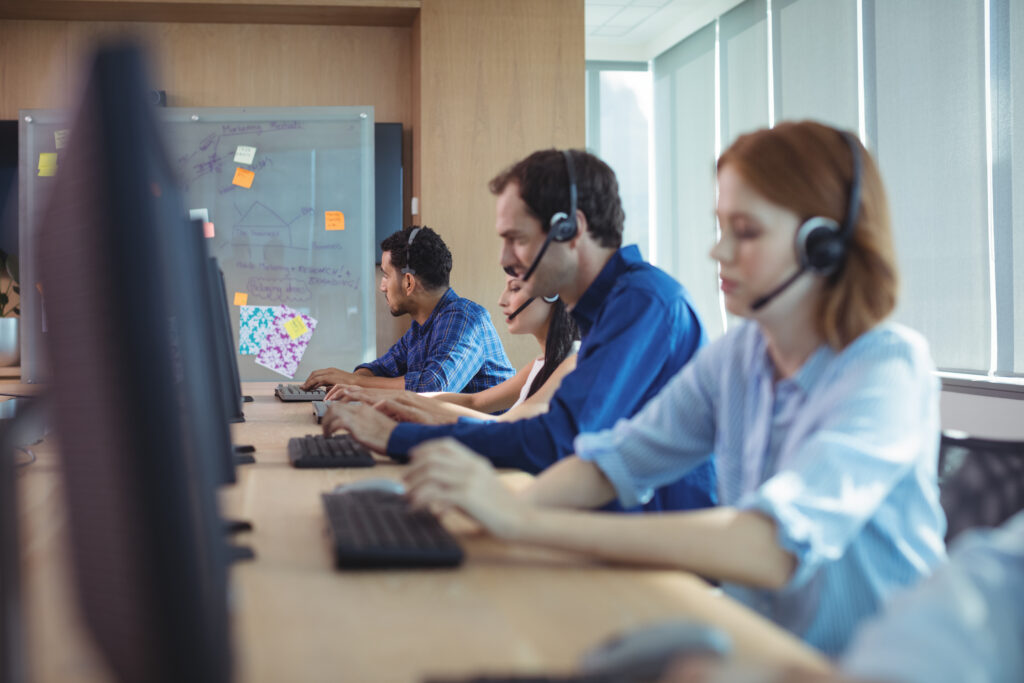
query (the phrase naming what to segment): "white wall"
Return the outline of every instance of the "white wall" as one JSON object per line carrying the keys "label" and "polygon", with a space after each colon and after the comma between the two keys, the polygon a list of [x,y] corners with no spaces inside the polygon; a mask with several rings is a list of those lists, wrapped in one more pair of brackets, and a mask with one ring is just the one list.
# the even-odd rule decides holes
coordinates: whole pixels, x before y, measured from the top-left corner
{"label": "white wall", "polygon": [[964,431],[973,436],[1024,440],[1024,400],[992,397],[943,390],[941,397],[941,429],[952,429]]}

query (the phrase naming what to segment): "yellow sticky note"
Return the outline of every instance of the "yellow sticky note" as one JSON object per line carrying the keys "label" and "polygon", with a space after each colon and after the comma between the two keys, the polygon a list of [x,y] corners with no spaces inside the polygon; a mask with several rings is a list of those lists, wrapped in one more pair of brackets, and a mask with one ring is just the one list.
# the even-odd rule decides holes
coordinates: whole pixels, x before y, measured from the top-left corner
{"label": "yellow sticky note", "polygon": [[300,314],[284,323],[284,327],[291,339],[296,339],[307,333],[309,330]]}
{"label": "yellow sticky note", "polygon": [[68,139],[70,134],[70,130],[65,129],[59,130],[54,132],[55,146],[57,150],[64,148],[67,144]]}
{"label": "yellow sticky note", "polygon": [[39,176],[46,177],[54,176],[57,170],[58,157],[57,153],[40,153],[38,164]]}
{"label": "yellow sticky note", "polygon": [[344,213],[340,211],[325,211],[325,230],[330,231],[345,230],[345,220]]}
{"label": "yellow sticky note", "polygon": [[254,172],[240,167],[236,167],[236,172],[232,182],[233,184],[247,189],[251,188],[255,176]]}
{"label": "yellow sticky note", "polygon": [[243,292],[235,292],[234,297],[234,305],[239,306],[243,306],[247,305],[248,294]]}
{"label": "yellow sticky note", "polygon": [[213,222],[205,221],[203,224],[204,236],[207,238],[215,238],[215,226]]}

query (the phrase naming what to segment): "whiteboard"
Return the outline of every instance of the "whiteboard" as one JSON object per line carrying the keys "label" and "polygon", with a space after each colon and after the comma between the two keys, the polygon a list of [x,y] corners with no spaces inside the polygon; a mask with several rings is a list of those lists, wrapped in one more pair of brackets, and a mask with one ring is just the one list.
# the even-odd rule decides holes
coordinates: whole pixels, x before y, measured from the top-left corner
{"label": "whiteboard", "polygon": [[[331,366],[349,369],[375,357],[374,258],[374,108],[362,107],[243,108],[159,108],[165,145],[189,206],[213,225],[207,244],[224,271],[241,379],[288,381],[281,375],[256,364],[254,355],[239,354],[239,304],[243,299],[248,306],[287,306],[318,321],[295,377],[302,380],[314,369]],[[55,133],[66,128],[67,114],[51,110],[20,111],[19,149],[23,282],[35,282],[33,235],[53,179],[38,173],[39,154],[57,152]],[[44,324],[38,294],[32,286],[22,288],[29,300],[23,299],[22,375],[26,382],[46,379],[39,336]],[[244,147],[255,148],[255,153],[247,156]],[[66,144],[74,145],[73,129]]]}

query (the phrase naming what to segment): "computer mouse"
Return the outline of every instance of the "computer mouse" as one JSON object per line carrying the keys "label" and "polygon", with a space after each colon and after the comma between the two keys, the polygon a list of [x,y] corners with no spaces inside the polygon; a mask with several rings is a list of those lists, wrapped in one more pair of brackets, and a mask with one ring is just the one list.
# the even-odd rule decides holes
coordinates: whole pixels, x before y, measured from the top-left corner
{"label": "computer mouse", "polygon": [[358,491],[380,491],[400,495],[404,495],[406,491],[404,485],[400,482],[395,480],[384,478],[366,478],[338,485],[333,490],[334,493],[344,493]]}
{"label": "computer mouse", "polygon": [[613,679],[624,678],[645,680],[657,678],[674,658],[694,654],[724,657],[730,653],[732,646],[730,637],[721,629],[705,624],[688,620],[673,620],[645,625],[614,636],[585,653],[581,658],[580,667],[584,673],[603,674]]}

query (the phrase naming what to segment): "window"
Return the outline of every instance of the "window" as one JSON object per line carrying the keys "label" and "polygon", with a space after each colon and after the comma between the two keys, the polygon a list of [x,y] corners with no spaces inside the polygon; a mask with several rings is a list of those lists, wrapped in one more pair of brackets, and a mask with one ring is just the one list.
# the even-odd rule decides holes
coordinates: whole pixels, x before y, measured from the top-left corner
{"label": "window", "polygon": [[716,269],[706,254],[716,233],[712,202],[715,191],[714,161],[738,134],[783,120],[810,118],[859,132],[877,159],[888,190],[903,288],[895,318],[925,334],[940,370],[1007,379],[1024,375],[1024,134],[1024,37],[1024,3],[1007,0],[908,0],[898,3],[869,0],[747,0],[653,60],[656,220],[652,241],[659,246],[655,260],[691,291],[713,337],[732,325],[721,305]]}
{"label": "window", "polygon": [[646,259],[650,254],[649,235],[651,224],[650,218],[649,135],[652,112],[652,95],[651,76],[646,63],[587,62],[587,107],[586,142],[589,149],[609,164],[616,174],[626,217],[623,244],[637,244]]}

